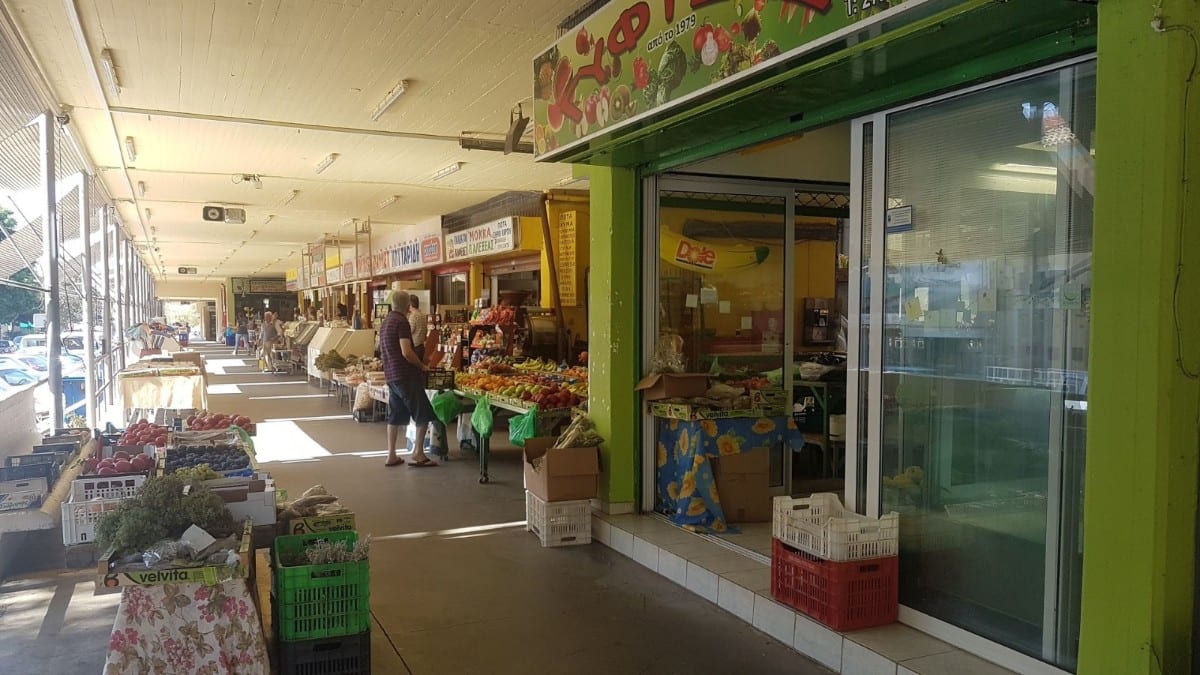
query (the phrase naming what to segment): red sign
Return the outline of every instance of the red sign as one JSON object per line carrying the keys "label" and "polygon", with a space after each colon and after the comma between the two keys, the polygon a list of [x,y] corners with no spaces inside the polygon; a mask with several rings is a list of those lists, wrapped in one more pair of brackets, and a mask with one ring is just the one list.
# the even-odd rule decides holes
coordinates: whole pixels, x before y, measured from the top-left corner
{"label": "red sign", "polygon": [[441,239],[441,234],[424,237],[421,241],[421,259],[423,264],[436,264],[442,262]]}
{"label": "red sign", "polygon": [[675,261],[708,269],[714,268],[717,255],[714,250],[698,242],[685,239],[680,239],[675,255]]}

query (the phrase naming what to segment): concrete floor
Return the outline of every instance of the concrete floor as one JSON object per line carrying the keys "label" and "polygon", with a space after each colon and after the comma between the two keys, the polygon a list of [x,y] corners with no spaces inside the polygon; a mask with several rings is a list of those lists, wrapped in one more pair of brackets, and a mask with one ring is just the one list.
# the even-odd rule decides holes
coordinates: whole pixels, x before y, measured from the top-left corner
{"label": "concrete floor", "polygon": [[[258,456],[282,487],[297,494],[313,484],[323,484],[357,512],[359,534],[372,534],[373,672],[411,675],[537,673],[655,673],[822,673],[826,670],[695,595],[600,544],[544,550],[525,528],[520,453],[505,443],[494,443],[489,485],[478,485],[475,455],[431,469],[384,468],[385,441],[383,424],[358,424],[300,375],[264,375],[229,355],[229,350],[198,346],[210,359],[210,409],[243,414],[259,421]],[[47,572],[7,581],[0,588],[0,662],[5,672],[70,674],[99,672],[117,600],[114,596],[92,597],[91,575],[74,572]]]}

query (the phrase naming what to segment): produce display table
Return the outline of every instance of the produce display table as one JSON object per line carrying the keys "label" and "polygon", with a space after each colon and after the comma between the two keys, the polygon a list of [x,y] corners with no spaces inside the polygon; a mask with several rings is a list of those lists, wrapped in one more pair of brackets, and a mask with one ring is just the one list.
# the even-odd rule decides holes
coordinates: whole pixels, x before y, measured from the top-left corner
{"label": "produce display table", "polygon": [[[468,399],[476,406],[486,397],[491,408],[524,415],[535,406],[514,400],[494,396],[483,392],[471,390],[453,390],[456,395]],[[539,411],[536,416],[537,435],[542,436],[553,435],[556,428],[564,423],[569,422],[574,411],[571,407],[544,411]],[[472,430],[479,456],[479,483],[484,484],[489,483],[488,466],[490,451],[490,437],[484,436]]]}
{"label": "produce display table", "polygon": [[710,459],[762,448],[775,447],[782,443],[803,443],[802,438],[790,416],[765,417],[753,416],[689,421],[656,417],[657,510],[669,516],[674,524],[698,530],[722,532],[727,530],[726,516],[722,508]]}
{"label": "produce display table", "polygon": [[188,375],[162,375],[118,376],[120,383],[124,409],[142,408],[147,409],[208,409],[207,391],[204,375],[200,373]]}
{"label": "produce display table", "polygon": [[213,585],[193,583],[125,586],[112,632],[104,671],[105,675],[133,675],[183,673],[228,673],[242,675],[270,675],[270,662],[259,617],[246,579],[236,579]]}

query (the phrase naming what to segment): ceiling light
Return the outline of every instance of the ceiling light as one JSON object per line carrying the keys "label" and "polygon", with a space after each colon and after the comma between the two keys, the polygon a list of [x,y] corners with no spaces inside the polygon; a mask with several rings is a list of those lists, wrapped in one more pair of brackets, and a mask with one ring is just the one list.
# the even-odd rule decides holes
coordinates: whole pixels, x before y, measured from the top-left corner
{"label": "ceiling light", "polygon": [[151,218],[151,209],[146,207],[145,212],[145,216],[148,222]]}
{"label": "ceiling light", "polygon": [[144,181],[138,181],[137,184],[140,196],[144,198],[146,194],[147,190],[146,185]]}
{"label": "ceiling light", "polygon": [[330,167],[339,157],[339,153],[331,153],[319,162],[316,167],[316,172],[318,175]]}
{"label": "ceiling light", "polygon": [[125,144],[127,155],[129,162],[135,162],[137,156],[135,143],[133,136],[125,136]]}
{"label": "ceiling light", "polygon": [[399,97],[405,93],[407,86],[407,80],[401,80],[389,91],[372,112],[371,117],[372,121],[378,121],[386,111]]}
{"label": "ceiling light", "polygon": [[285,206],[289,204],[299,195],[300,191],[297,189],[292,189],[282,203],[282,206]]}
{"label": "ceiling light", "polygon": [[991,168],[994,170],[1043,175],[1057,175],[1058,171],[1056,167],[1050,166],[1013,163],[1005,163],[1001,164],[993,164]]}
{"label": "ceiling light", "polygon": [[383,210],[395,203],[400,197],[399,195],[392,195],[379,202],[377,206],[379,210]]}
{"label": "ceiling light", "polygon": [[100,62],[104,77],[106,83],[110,92],[114,96],[119,96],[121,89],[120,83],[110,49],[104,48],[100,54]]}
{"label": "ceiling light", "polygon": [[439,180],[459,171],[465,162],[455,162],[438,171],[432,176],[432,180]]}

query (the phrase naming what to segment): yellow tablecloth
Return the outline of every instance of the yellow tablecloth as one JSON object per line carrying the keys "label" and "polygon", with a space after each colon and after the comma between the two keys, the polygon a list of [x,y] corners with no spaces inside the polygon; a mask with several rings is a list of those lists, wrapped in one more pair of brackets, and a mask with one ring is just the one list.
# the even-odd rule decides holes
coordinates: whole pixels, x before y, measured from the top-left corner
{"label": "yellow tablecloth", "polygon": [[111,636],[104,671],[104,675],[176,675],[186,673],[192,675],[270,675],[270,665],[260,620],[245,579],[237,579],[211,586],[198,583],[171,584],[125,587]]}
{"label": "yellow tablecloth", "polygon": [[125,409],[135,408],[208,409],[207,392],[203,375],[198,374],[187,376],[163,376],[123,378],[119,381]]}

